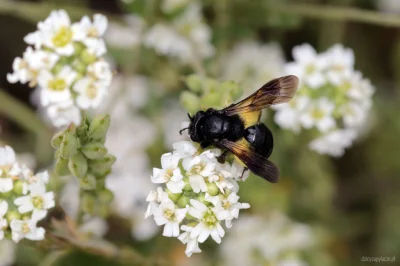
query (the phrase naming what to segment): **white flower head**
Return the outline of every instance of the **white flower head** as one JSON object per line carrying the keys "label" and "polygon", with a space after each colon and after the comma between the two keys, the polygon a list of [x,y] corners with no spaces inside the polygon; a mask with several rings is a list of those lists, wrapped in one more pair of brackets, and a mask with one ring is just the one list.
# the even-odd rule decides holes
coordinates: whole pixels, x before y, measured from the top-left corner
{"label": "white flower head", "polygon": [[335,105],[326,98],[321,98],[313,104],[308,107],[305,112],[300,118],[300,121],[305,128],[311,128],[315,126],[318,130],[324,133],[335,127],[336,123],[332,115]]}
{"label": "white flower head", "polygon": [[76,100],[77,105],[82,109],[95,108],[99,106],[104,97],[107,93],[107,88],[101,83],[96,81],[91,78],[86,77],[77,81],[73,86],[73,90],[78,93]]}
{"label": "white flower head", "polygon": [[76,39],[81,40],[93,55],[94,53],[97,57],[103,55],[106,51],[106,47],[104,42],[102,38],[107,28],[108,22],[107,18],[103,15],[99,14],[95,14],[92,22],[88,16],[82,17],[81,21],[72,25],[71,29],[75,32],[77,36]]}
{"label": "white flower head", "polygon": [[81,122],[82,116],[81,118],[81,113],[78,107],[74,104],[72,100],[71,100],[63,102],[52,104],[48,107],[46,111],[49,118],[52,122],[52,124],[56,127],[63,127],[73,123],[78,126]]}
{"label": "white flower head", "polygon": [[71,100],[72,96],[70,91],[70,87],[78,74],[74,71],[68,66],[64,66],[58,74],[54,75],[49,71],[42,71],[39,75],[38,82],[42,89],[41,92],[41,101],[42,105],[47,106],[52,103],[56,103],[65,102]]}
{"label": "white flower head", "polygon": [[180,157],[171,153],[166,154],[162,155],[161,160],[162,169],[154,168],[153,170],[153,174],[151,179],[153,183],[166,183],[167,188],[173,193],[181,193],[183,188],[185,184],[183,180],[183,176],[179,167],[179,163]]}
{"label": "white flower head", "polygon": [[191,206],[188,211],[190,215],[196,218],[200,221],[193,229],[190,234],[190,238],[197,238],[198,242],[202,243],[211,235],[214,241],[221,244],[221,238],[226,234],[219,221],[226,219],[227,215],[225,212],[218,212],[216,213],[201,202],[192,199],[190,202]]}
{"label": "white flower head", "polygon": [[187,208],[176,208],[175,204],[169,199],[167,193],[160,194],[161,200],[160,204],[154,212],[154,219],[157,225],[164,225],[163,235],[169,237],[175,237],[179,236],[179,225],[181,221],[185,218],[187,212]]}
{"label": "white flower head", "polygon": [[310,149],[317,151],[318,153],[332,155],[330,156],[338,157],[343,156],[345,148],[349,147],[352,143],[356,136],[355,130],[349,129],[343,130],[336,130],[329,133],[328,134],[314,140],[309,144]]}
{"label": "white flower head", "polygon": [[44,228],[40,227],[37,227],[36,222],[37,224],[37,220],[33,219],[27,220],[12,220],[10,224],[10,227],[12,231],[12,240],[17,243],[22,239],[25,238],[30,240],[37,241],[43,240],[45,236],[45,232]]}

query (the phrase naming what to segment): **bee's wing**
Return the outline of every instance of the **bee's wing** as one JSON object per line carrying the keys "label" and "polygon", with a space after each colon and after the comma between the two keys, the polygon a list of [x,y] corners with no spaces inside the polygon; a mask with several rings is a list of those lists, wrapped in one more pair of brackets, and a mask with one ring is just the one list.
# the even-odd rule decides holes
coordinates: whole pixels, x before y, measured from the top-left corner
{"label": "bee's wing", "polygon": [[256,123],[257,123],[261,114],[261,110],[271,105],[282,103],[290,101],[293,97],[297,89],[299,80],[295,75],[290,75],[279,78],[270,81],[264,85],[259,89],[248,97],[241,101],[235,104],[233,104],[221,110],[224,114],[228,115],[232,115],[239,114],[245,122],[245,126],[247,127]]}
{"label": "bee's wing", "polygon": [[256,152],[249,144],[246,140],[242,139],[235,142],[224,139],[218,144],[221,146],[229,150],[245,164],[247,168],[249,168],[252,172],[266,180],[273,183],[277,183],[279,176],[279,170],[273,163],[268,160],[268,158]]}

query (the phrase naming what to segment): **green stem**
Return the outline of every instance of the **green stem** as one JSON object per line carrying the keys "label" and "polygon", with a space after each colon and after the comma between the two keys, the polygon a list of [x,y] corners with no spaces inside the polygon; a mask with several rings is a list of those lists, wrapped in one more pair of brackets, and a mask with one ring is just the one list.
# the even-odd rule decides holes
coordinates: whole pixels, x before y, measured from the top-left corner
{"label": "green stem", "polygon": [[0,89],[0,113],[6,117],[14,121],[26,130],[36,135],[36,155],[38,163],[42,166],[50,162],[52,155],[52,149],[50,145],[51,133],[48,129],[30,108],[25,105],[19,101],[15,99],[5,92],[4,90]]}
{"label": "green stem", "polygon": [[267,7],[269,11],[280,13],[300,15],[301,16],[316,19],[338,21],[352,21],[361,23],[372,24],[387,27],[400,27],[400,17],[396,14],[390,14],[356,8],[325,5],[320,5],[300,3],[292,3],[288,4],[284,4],[268,5]]}

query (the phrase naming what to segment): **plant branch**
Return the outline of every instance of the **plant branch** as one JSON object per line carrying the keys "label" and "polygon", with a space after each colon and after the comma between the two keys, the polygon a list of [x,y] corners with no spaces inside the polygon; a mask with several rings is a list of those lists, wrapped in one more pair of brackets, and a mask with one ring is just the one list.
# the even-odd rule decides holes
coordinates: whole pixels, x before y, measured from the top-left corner
{"label": "plant branch", "polygon": [[289,4],[285,4],[267,5],[267,9],[273,12],[299,15],[305,17],[324,20],[343,21],[350,21],[377,25],[385,27],[400,27],[400,17],[396,14],[390,14],[350,7],[343,7],[327,5],[320,5],[300,3],[291,3]]}

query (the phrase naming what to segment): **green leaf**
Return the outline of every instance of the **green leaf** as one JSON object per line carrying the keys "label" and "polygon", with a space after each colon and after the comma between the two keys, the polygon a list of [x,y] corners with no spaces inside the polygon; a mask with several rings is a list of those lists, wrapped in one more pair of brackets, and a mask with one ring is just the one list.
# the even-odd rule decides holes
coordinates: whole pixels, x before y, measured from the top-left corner
{"label": "green leaf", "polygon": [[68,167],[70,171],[72,174],[73,175],[78,178],[82,178],[86,175],[88,168],[87,160],[84,155],[80,152],[70,158],[68,163]]}

